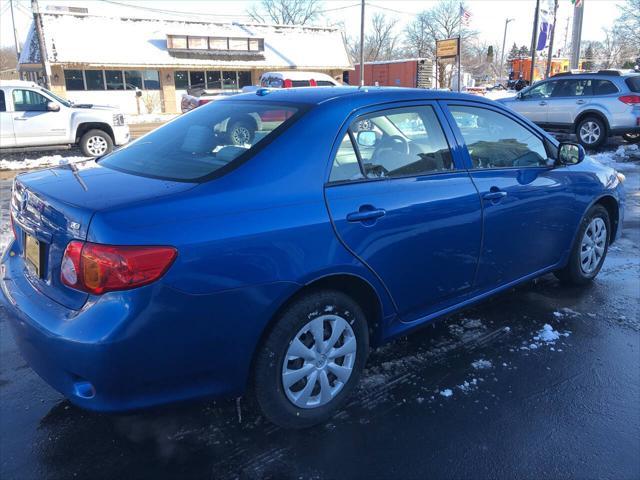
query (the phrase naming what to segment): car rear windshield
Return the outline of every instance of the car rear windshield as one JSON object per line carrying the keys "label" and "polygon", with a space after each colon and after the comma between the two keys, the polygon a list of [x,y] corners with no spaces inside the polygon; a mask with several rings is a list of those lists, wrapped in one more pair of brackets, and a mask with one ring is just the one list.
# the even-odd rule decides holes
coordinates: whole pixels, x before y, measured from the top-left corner
{"label": "car rear windshield", "polygon": [[629,88],[632,92],[640,92],[640,74],[639,76],[635,76],[627,78],[626,82]]}
{"label": "car rear windshield", "polygon": [[129,173],[150,177],[181,181],[199,181],[222,174],[252,154],[277,135],[296,119],[300,111],[299,107],[258,101],[234,101],[218,100],[198,108],[103,158],[99,161],[100,165]]}

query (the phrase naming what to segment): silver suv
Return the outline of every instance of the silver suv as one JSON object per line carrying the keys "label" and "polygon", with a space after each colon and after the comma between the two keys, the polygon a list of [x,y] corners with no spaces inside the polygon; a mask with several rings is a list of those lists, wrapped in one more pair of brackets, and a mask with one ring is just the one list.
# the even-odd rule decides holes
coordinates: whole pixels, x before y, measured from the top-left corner
{"label": "silver suv", "polygon": [[560,73],[546,80],[540,81],[521,91],[516,96],[498,100],[545,129],[566,132],[575,133],[583,146],[589,148],[597,148],[610,136],[621,135],[629,142],[638,142],[640,138],[640,74],[613,70],[607,70],[591,73]]}

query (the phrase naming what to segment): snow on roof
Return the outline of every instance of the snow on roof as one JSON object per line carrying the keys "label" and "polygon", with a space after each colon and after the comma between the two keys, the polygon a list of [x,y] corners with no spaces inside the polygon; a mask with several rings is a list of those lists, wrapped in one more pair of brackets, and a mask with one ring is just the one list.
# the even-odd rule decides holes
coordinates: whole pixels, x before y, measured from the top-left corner
{"label": "snow on roof", "polygon": [[[291,26],[157,19],[123,18],[55,12],[41,14],[48,59],[50,63],[84,66],[97,66],[202,67],[206,66],[230,67],[333,69],[349,69],[353,68],[340,30],[334,28]],[[264,51],[262,55],[239,58],[229,55],[216,59],[196,55],[174,56],[167,49],[167,35],[182,34],[198,36],[256,38],[264,39]],[[40,62],[38,42],[32,25],[20,57],[20,64],[31,64]]]}

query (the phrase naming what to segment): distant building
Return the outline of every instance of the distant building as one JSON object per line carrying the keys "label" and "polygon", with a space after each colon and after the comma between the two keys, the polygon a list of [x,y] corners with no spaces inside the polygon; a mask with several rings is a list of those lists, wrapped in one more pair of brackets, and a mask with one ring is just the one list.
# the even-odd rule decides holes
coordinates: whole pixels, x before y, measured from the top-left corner
{"label": "distant building", "polygon": [[[530,81],[531,61],[531,56],[526,57],[518,57],[510,60],[510,79],[516,80],[521,77],[528,82]],[[566,72],[570,70],[570,58],[553,58],[551,62],[551,68],[550,77],[558,73]],[[547,58],[536,58],[536,61],[534,71],[534,82],[545,78],[547,63]],[[580,70],[582,68],[583,60],[581,60],[579,66]]]}
{"label": "distant building", "polygon": [[[389,86],[419,88],[435,88],[434,61],[426,58],[408,58],[395,60],[366,62],[364,64],[364,85],[372,85]],[[349,76],[349,84],[354,85],[359,85],[360,73],[360,65],[356,63],[354,72],[351,72]]]}
{"label": "distant building", "polygon": [[[179,112],[181,95],[188,87],[198,84],[213,92],[237,91],[244,86],[257,84],[260,76],[264,71],[290,69],[322,72],[341,79],[344,72],[353,69],[340,29],[331,28],[175,20],[89,15],[84,8],[74,11],[43,12],[41,16],[48,62],[51,67],[51,91],[75,102],[116,105],[128,113],[136,113],[141,102],[145,111]],[[43,73],[36,32],[32,24],[19,60],[18,69],[28,79],[39,80]],[[136,101],[136,88],[142,91],[141,99]]]}

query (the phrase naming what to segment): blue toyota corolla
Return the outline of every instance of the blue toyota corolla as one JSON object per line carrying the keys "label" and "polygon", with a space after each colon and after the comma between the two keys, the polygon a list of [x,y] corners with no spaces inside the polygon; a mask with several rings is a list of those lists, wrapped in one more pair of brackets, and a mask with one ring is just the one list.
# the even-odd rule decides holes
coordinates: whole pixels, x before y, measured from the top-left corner
{"label": "blue toyota corolla", "polygon": [[119,411],[206,396],[238,395],[251,390],[268,419],[286,427],[304,427],[326,420],[355,388],[371,347],[423,325],[437,317],[551,271],[564,281],[584,285],[598,274],[610,245],[620,234],[624,208],[623,175],[588,158],[577,144],[559,143],[530,122],[505,107],[482,98],[436,91],[375,88],[314,88],[259,92],[231,97],[200,107],[100,160],[19,175],[12,186],[11,219],[15,238],[1,258],[0,284],[20,351],[38,374],[78,406],[98,411]]}

